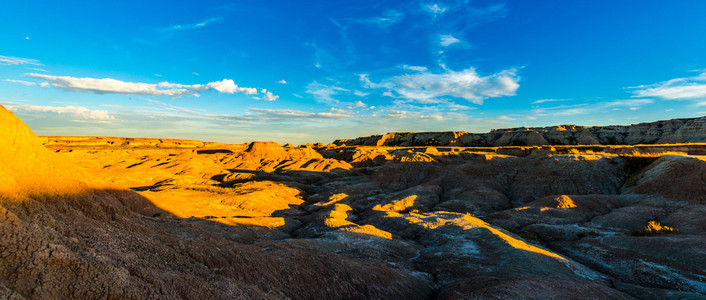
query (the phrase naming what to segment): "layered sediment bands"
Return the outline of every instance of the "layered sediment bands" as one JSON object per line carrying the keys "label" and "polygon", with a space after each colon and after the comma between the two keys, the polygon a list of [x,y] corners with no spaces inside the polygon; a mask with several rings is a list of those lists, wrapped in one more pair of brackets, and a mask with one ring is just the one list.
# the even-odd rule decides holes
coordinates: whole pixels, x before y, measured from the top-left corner
{"label": "layered sediment bands", "polygon": [[[308,145],[296,147],[267,142],[232,145],[121,138],[45,138],[51,159],[91,170],[88,174],[112,185],[114,189],[90,189],[78,194],[25,195],[24,201],[0,200],[0,297],[53,298],[157,298],[432,299],[554,298],[611,299],[669,299],[702,298],[706,295],[706,225],[705,184],[704,144],[601,145],[608,135],[595,135],[591,129],[558,125],[555,129],[518,134],[498,131],[483,147],[470,146],[475,137],[458,133],[389,135],[365,141],[370,146]],[[646,127],[633,129],[633,136],[651,136],[656,141],[680,131],[684,142],[698,140],[699,126],[683,127],[690,120],[674,120],[664,123],[660,132]],[[510,144],[528,140],[540,143],[589,143],[594,145],[494,146],[497,140]],[[432,144],[437,146],[385,146],[389,143]]]}
{"label": "layered sediment bands", "polygon": [[408,132],[392,133],[352,139],[344,139],[333,141],[336,145],[359,146],[440,146],[473,147],[526,146],[559,145],[619,145],[693,143],[706,143],[706,117],[689,119],[677,119],[622,126],[598,126],[590,127],[571,125],[564,125],[547,127],[495,129],[488,133],[477,134],[460,131],[456,132],[430,132],[412,133]]}

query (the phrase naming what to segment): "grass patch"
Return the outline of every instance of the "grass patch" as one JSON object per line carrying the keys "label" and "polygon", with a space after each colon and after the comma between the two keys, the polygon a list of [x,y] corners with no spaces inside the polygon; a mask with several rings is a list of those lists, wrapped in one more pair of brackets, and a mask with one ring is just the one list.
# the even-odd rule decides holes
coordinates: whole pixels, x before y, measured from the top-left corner
{"label": "grass patch", "polygon": [[664,225],[658,222],[654,221],[649,221],[647,225],[640,230],[635,230],[631,232],[631,236],[642,236],[655,234],[659,234],[670,233],[678,231],[678,229]]}

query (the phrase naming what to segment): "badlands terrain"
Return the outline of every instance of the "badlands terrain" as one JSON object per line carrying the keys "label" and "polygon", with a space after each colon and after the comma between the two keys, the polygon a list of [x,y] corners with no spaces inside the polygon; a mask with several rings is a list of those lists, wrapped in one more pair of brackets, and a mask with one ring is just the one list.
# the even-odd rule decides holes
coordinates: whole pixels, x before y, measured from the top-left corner
{"label": "badlands terrain", "polygon": [[706,118],[673,120],[627,126],[590,127],[564,126],[494,130],[484,135],[459,132],[423,133],[395,133],[312,145],[292,146],[263,141],[234,145],[184,140],[102,137],[37,137],[18,117],[0,107],[0,299],[51,298],[98,299],[235,299],[703,299],[706,293],[706,156]]}

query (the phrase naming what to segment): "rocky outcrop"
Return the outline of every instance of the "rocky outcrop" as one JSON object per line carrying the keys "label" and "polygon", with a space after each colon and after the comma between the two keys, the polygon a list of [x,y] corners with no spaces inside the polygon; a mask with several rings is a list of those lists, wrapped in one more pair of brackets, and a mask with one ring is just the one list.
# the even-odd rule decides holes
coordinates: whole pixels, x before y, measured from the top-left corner
{"label": "rocky outcrop", "polygon": [[525,127],[502,129],[493,129],[490,133],[477,134],[460,131],[449,132],[391,133],[353,139],[344,139],[333,141],[336,145],[359,146],[446,146],[469,147],[526,146],[559,145],[625,145],[679,143],[706,143],[706,117],[688,119],[677,119],[632,125],[598,126],[590,127],[571,125],[566,125],[532,128]]}

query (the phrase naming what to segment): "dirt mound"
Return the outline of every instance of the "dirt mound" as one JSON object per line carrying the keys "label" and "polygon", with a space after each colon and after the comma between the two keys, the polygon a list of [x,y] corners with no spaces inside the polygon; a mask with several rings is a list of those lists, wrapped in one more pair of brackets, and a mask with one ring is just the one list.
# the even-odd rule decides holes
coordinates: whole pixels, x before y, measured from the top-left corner
{"label": "dirt mound", "polygon": [[287,152],[284,147],[275,142],[252,142],[244,152],[241,158],[248,160],[260,160],[264,159],[273,160],[283,160],[288,158]]}
{"label": "dirt mound", "polygon": [[321,159],[324,159],[320,154],[309,147],[300,147],[296,148],[292,147],[284,147],[274,142],[251,142],[241,156],[242,159],[255,161],[264,160],[270,160],[274,161],[283,160]]}
{"label": "dirt mound", "polygon": [[628,188],[629,192],[641,194],[655,194],[662,195],[670,199],[677,200],[686,201],[698,204],[706,204],[706,157],[698,157],[680,156],[676,155],[662,157],[650,165],[642,174],[633,187]]}
{"label": "dirt mound", "polygon": [[531,201],[548,195],[617,194],[623,182],[624,172],[620,161],[615,158],[565,155],[533,158],[524,165],[519,167],[508,189],[508,194],[515,206],[520,206]]}

